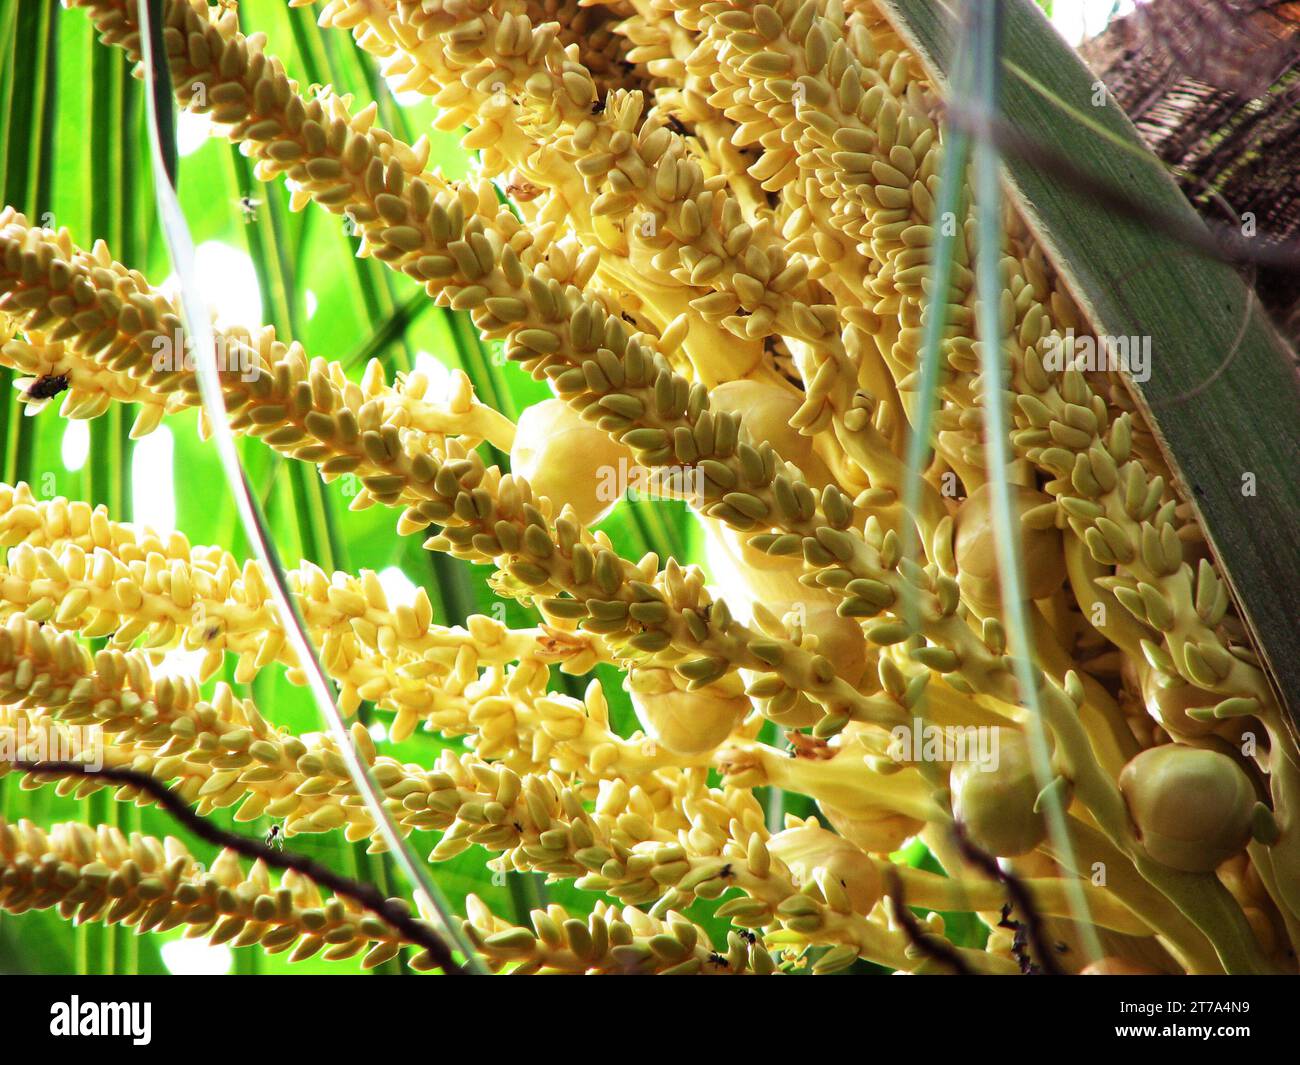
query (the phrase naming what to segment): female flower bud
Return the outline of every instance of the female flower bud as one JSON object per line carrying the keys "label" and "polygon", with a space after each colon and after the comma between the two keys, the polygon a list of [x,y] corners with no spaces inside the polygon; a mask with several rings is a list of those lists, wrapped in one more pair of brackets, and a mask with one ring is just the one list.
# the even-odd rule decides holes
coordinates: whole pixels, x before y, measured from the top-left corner
{"label": "female flower bud", "polygon": [[1137,754],[1121,771],[1119,785],[1144,848],[1155,861],[1185,872],[1210,872],[1244,848],[1249,839],[1256,795],[1248,775],[1232,758],[1219,752],[1169,743]]}
{"label": "female flower bud", "polygon": [[814,453],[812,437],[800,434],[791,423],[803,400],[803,395],[793,389],[765,381],[750,380],[725,382],[710,392],[710,406],[713,410],[741,415],[743,428],[752,444],[770,443],[782,459],[797,466],[809,482],[820,487],[832,480],[824,464]]}
{"label": "female flower bud", "polygon": [[881,898],[881,880],[879,872],[871,858],[850,841],[815,825],[806,825],[785,830],[768,840],[768,850],[788,867],[796,883],[802,886],[812,881],[820,870],[837,880],[847,893],[856,913],[867,914]]}
{"label": "female flower bud", "polygon": [[627,487],[626,480],[635,463],[629,449],[583,418],[562,400],[550,399],[527,408],[520,418],[511,455],[511,471],[528,481],[535,492],[550,499],[557,512],[566,504],[572,507],[581,523],[590,525],[606,517]]}
{"label": "female flower bud", "polygon": [[[987,483],[974,491],[960,507],[956,516],[954,549],[959,573],[959,582],[964,596],[976,607],[994,612],[1001,606],[992,487]],[[1051,596],[1062,584],[1066,575],[1064,552],[1060,531],[1052,527],[1044,529],[1030,528],[1021,523],[1020,531],[1024,573],[1028,598],[1037,600]],[[1049,497],[1037,491],[1011,485],[1012,512],[1016,519],[1031,509],[1052,502]]]}
{"label": "female flower bud", "polygon": [[[857,620],[840,616],[833,605],[820,603],[804,609],[802,625],[796,622],[792,629],[792,637],[816,636],[815,653],[826,658],[833,666],[838,676],[857,689],[867,666],[867,646],[862,627]],[[825,713],[824,708],[801,692],[789,708],[780,712],[770,712],[767,716],[784,728],[803,728],[816,724]]]}
{"label": "female flower bud", "polygon": [[836,831],[864,851],[871,854],[888,854],[900,849],[906,840],[918,834],[924,827],[924,822],[906,815],[882,811],[879,817],[852,817],[839,810],[820,803],[821,810]]}
{"label": "female flower bud", "polygon": [[966,760],[955,763],[950,772],[950,787],[954,814],[973,844],[992,854],[1003,857],[1012,857],[1032,851],[1046,838],[1044,819],[1033,810],[1040,788],[1034,773],[1027,740],[1020,731],[1010,728],[997,728],[991,756],[988,760]]}
{"label": "female flower bud", "polygon": [[671,669],[632,669],[627,680],[637,718],[649,737],[669,751],[684,756],[706,755],[725,741],[751,705],[737,679],[733,677],[694,691],[685,691],[685,683]]}

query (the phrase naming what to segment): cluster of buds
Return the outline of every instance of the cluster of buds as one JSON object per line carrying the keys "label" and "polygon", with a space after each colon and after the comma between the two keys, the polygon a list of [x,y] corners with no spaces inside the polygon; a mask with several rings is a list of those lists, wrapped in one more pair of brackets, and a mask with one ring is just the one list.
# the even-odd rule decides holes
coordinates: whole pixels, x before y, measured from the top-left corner
{"label": "cluster of buds", "polygon": [[[1300,925],[1300,756],[1194,517],[1118,378],[1048,357],[1085,325],[1033,236],[1009,211],[1001,258],[1013,465],[987,469],[968,202],[958,220],[950,291],[930,292],[944,134],[925,69],[871,2],[675,0],[635,5],[547,0],[329,0],[320,23],[351,33],[402,89],[427,95],[482,159],[481,173],[457,183],[427,169],[428,141],[406,145],[330,88],[306,96],[232,10],[200,0],[164,0],[162,38],[179,106],[207,117],[292,199],[347,218],[367,255],[408,276],[554,393],[512,421],[479,401],[464,373],[439,398],[419,373],[389,383],[377,362],[360,378],[266,329],[222,332],[219,380],[234,431],[361,487],[352,508],[395,507],[397,533],[426,535],[426,548],[492,567],[491,588],[538,611],[537,626],[514,630],[482,616],[440,626],[427,595],[392,605],[375,573],[328,574],[309,562],[286,574],[292,599],[348,714],[367,701],[392,720],[383,744],[358,724],[351,736],[400,832],[439,831],[434,864],[482,847],[494,872],[535,871],[608,897],[585,915],[552,906],[511,925],[471,896],[462,935],[494,971],[717,974],[844,971],[860,959],[908,972],[943,971],[942,955],[982,973],[1020,972],[1023,949],[998,927],[1005,886],[969,853],[1002,860],[1079,971],[1294,972]],[[306,681],[257,563],[115,521],[101,506],[36,496],[22,484],[0,489],[0,755],[0,770],[78,728],[102,728],[107,763],[154,775],[202,812],[237,806],[236,817],[386,846],[334,740],[291,734],[231,689],[163,675],[162,651],[201,650],[204,683],[232,659],[239,683],[267,668]],[[0,909],[46,909],[277,951],[436,965],[397,933],[293,874],[279,882],[227,854],[203,872],[176,841],[0,821]],[[186,346],[179,307],[98,243],[90,250],[6,207],[0,217],[0,362],[24,374],[25,401],[59,380],[64,417],[94,418],[115,403],[137,405],[136,436],[201,400],[192,362],[154,358],[160,342]],[[678,558],[627,558],[599,525],[629,489],[693,509],[721,590]],[[926,304],[946,300],[934,452],[913,509],[902,507]],[[1009,480],[1035,651],[1029,693],[1008,647],[991,478]],[[553,668],[580,677],[602,665],[622,670],[639,730],[619,732],[598,679],[578,698],[552,692]],[[104,42],[142,58],[133,0],[64,0],[88,13]],[[465,741],[431,766],[404,763],[382,749],[422,728]],[[985,943],[949,943],[939,910],[977,913],[992,930]],[[760,787],[808,796],[820,816],[768,820]],[[698,902],[735,927],[723,944],[682,912]],[[898,864],[907,840],[923,841],[946,875]],[[1042,711],[1049,773],[1034,755],[1030,704]],[[1099,931],[1119,933],[1117,954],[1090,956]],[[932,912],[918,933],[897,893]],[[101,785],[84,777],[56,785],[83,794]]]}

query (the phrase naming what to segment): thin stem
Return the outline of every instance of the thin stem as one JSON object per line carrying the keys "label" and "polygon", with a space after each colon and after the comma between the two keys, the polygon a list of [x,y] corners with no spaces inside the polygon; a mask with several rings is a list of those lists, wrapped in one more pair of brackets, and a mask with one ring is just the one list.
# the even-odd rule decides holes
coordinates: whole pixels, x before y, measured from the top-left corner
{"label": "thin stem", "polygon": [[[1004,385],[1006,366],[1001,315],[1000,244],[1002,201],[997,147],[990,139],[979,137],[974,148],[974,185],[978,235],[976,253],[977,311],[987,463],[994,504],[993,512],[1000,584],[1014,672],[1021,698],[1030,712],[1028,734],[1034,774],[1041,788],[1046,788],[1053,776],[1047,733],[1038,694],[1033,639],[1025,603],[1026,592],[1020,547],[1020,526],[1013,513],[1008,470],[1011,463]],[[999,0],[970,0],[975,6],[975,96],[988,115],[997,112],[999,90],[999,58],[1002,18]],[[1072,846],[1061,801],[1054,791],[1043,793],[1049,836],[1068,866],[1074,866]],[[1096,961],[1104,954],[1091,920],[1086,895],[1076,878],[1070,881],[1072,907],[1084,946]]]}
{"label": "thin stem", "polygon": [[156,65],[155,48],[163,63],[161,3],[137,0],[143,65],[153,91],[147,94],[152,159],[162,227],[180,282],[180,296],[186,324],[196,348],[200,394],[212,428],[213,439],[253,553],[263,565],[269,589],[288,638],[305,670],[307,683],[347,765],[349,773],[377,827],[415,891],[417,904],[423,899],[476,972],[486,972],[470,944],[460,932],[439,889],[402,836],[384,804],[383,795],[354,744],[333,697],[331,686],[290,593],[275,544],[245,476],[229,424],[216,363],[216,350],[211,324],[197,284],[192,239],[163,158],[161,129],[160,113],[165,106],[170,114],[169,77]]}
{"label": "thin stem", "polygon": [[263,842],[222,829],[196,813],[172,790],[149,775],[122,768],[94,768],[74,762],[40,762],[14,761],[14,768],[29,773],[54,776],[76,776],[126,785],[148,793],[168,812],[199,838],[280,870],[292,870],[369,910],[409,941],[424,948],[448,974],[464,975],[464,970],[455,961],[447,944],[426,924],[413,918],[399,900],[386,899],[370,884],[344,877],[306,856],[290,851],[281,850]]}

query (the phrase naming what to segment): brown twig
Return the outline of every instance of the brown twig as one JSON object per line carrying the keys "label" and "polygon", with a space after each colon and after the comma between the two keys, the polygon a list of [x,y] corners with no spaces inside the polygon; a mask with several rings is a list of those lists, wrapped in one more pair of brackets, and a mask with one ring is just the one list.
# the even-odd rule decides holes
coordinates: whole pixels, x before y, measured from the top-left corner
{"label": "brown twig", "polygon": [[894,903],[894,917],[914,947],[926,956],[949,966],[959,975],[974,975],[973,971],[956,948],[942,938],[926,932],[906,905],[901,878],[895,870],[890,867],[885,875],[887,893]]}
{"label": "brown twig", "polygon": [[970,841],[958,823],[953,829],[954,837],[964,858],[989,876],[1003,883],[1014,906],[1024,916],[1023,926],[1031,946],[1038,959],[1039,968],[1044,975],[1064,975],[1046,935],[1041,917],[1029,891],[1018,877],[1001,867],[997,860]]}
{"label": "brown twig", "polygon": [[231,849],[248,858],[261,860],[269,866],[283,870],[292,869],[335,893],[351,899],[380,918],[411,942],[426,949],[445,973],[463,975],[464,971],[440,936],[426,924],[411,917],[400,900],[387,899],[371,885],[342,876],[310,858],[290,851],[282,851],[260,841],[222,829],[196,813],[172,790],[149,775],[122,768],[92,768],[75,762],[15,761],[9,764],[20,771],[55,776],[76,776],[109,781],[133,787],[148,793],[168,812],[197,836],[214,845]]}

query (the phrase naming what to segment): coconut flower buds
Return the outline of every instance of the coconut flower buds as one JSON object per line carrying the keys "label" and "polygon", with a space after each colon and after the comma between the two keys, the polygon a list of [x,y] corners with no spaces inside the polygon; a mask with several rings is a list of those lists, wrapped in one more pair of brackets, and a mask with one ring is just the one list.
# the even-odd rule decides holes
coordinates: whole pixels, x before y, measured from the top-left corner
{"label": "coconut flower buds", "polygon": [[[606,896],[589,914],[536,909],[528,926],[501,921],[471,898],[465,934],[492,969],[519,972],[836,972],[864,959],[900,970],[934,969],[881,898],[887,858],[914,836],[946,873],[907,869],[906,906],[996,918],[1007,888],[947,850],[953,825],[1025,882],[1045,918],[1074,921],[1061,965],[1110,972],[1179,965],[1189,972],[1295,970],[1300,940],[1300,759],[1188,505],[1117,376],[1049,366],[1048,345],[1082,324],[1058,269],[1012,209],[999,257],[1010,407],[1011,491],[1028,624],[1002,595],[992,487],[979,483],[994,442],[984,408],[966,187],[946,294],[936,287],[942,95],[881,7],[868,3],[662,3],[331,0],[319,14],[382,60],[384,76],[434,100],[440,130],[464,128],[483,165],[462,181],[428,170],[430,143],[405,144],[381,128],[374,104],[352,113],[352,86],[301,88],[226,2],[161,0],[168,75],[182,108],[210,118],[267,181],[287,181],[292,204],[346,219],[363,255],[415,281],[436,306],[460,312],[508,364],[498,395],[522,372],[553,395],[511,419],[478,403],[464,373],[437,404],[418,373],[389,385],[378,360],[360,375],[265,329],[230,333],[256,373],[220,375],[233,431],[360,487],[350,508],[393,507],[397,531],[466,563],[469,593],[392,603],[380,576],[328,574],[305,560],[287,586],[346,710],[393,715],[383,738],[352,732],[401,836],[440,831],[431,863],[486,850],[492,872],[524,871]],[[152,772],[199,809],[279,822],[290,842],[308,831],[384,847],[334,739],[292,736],[265,706],[164,675],[170,649],[202,650],[205,680],[231,666],[240,685],[266,670],[305,680],[267,587],[275,571],[172,536],[137,535],[100,508],[0,486],[0,750],[20,733],[103,725],[109,762]],[[139,432],[200,401],[193,367],[160,366],[155,339],[184,335],[179,310],[100,243],[90,251],[0,205],[0,365],[64,391],[63,415],[90,418],[117,401],[140,405]],[[260,944],[318,948],[316,900],[270,919],[258,870],[230,883],[217,930],[251,946],[253,925],[284,923]],[[81,827],[0,853],[4,908],[28,907],[60,840],[81,885],[95,852]],[[918,385],[931,296],[947,302],[936,405],[914,514],[905,505],[910,438],[922,439]],[[1008,930],[929,920],[926,940],[944,939],[980,972],[1016,972]],[[141,60],[136,0],[64,0],[88,11],[106,42]],[[340,947],[387,961],[404,943],[349,911],[337,920]],[[542,614],[525,629],[456,612],[482,590]],[[1061,888],[1098,853],[1117,868],[1077,912]],[[1035,775],[1024,725],[1042,721],[1067,789]],[[398,759],[417,727],[465,745],[423,765]],[[1268,736],[1256,768],[1191,743],[1225,745],[1259,725]],[[629,490],[674,504],[595,529]],[[555,689],[598,668],[580,700]],[[1118,933],[1091,950],[1089,928]]]}
{"label": "coconut flower buds", "polygon": [[1249,839],[1256,794],[1247,774],[1227,755],[1214,751],[1171,744],[1142,751],[1124,767],[1118,782],[1143,845],[1153,859],[1183,872],[1210,872],[1244,848]]}
{"label": "coconut flower buds", "polygon": [[868,853],[886,855],[900,849],[906,840],[918,834],[924,827],[924,821],[901,814],[882,813],[878,818],[852,817],[833,807],[820,803],[821,811],[838,833]]}
{"label": "coconut flower buds", "polygon": [[631,452],[559,399],[551,399],[528,407],[520,419],[511,455],[511,471],[527,480],[537,494],[548,497],[557,512],[565,505],[571,506],[579,522],[590,525],[606,517],[623,493],[626,475],[632,464]]}

